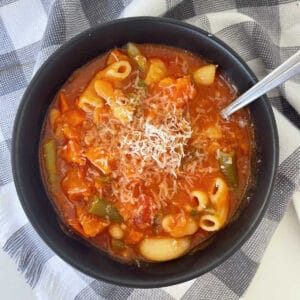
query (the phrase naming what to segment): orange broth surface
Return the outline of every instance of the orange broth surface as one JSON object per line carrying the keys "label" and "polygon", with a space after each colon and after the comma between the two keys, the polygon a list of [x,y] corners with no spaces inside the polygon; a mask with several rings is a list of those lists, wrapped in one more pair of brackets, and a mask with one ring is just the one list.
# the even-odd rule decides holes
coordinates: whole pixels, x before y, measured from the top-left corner
{"label": "orange broth surface", "polygon": [[[98,57],[74,72],[56,95],[46,117],[40,147],[42,171],[49,193],[64,223],[92,244],[116,258],[124,261],[143,260],[152,261],[141,252],[140,245],[146,239],[156,238],[187,239],[189,244],[183,255],[203,242],[216,231],[226,226],[238,208],[246,192],[251,174],[251,160],[253,145],[253,135],[249,113],[244,109],[238,111],[226,121],[220,115],[220,110],[237,97],[237,90],[217,67],[213,83],[208,85],[199,84],[193,80],[193,73],[202,66],[209,64],[203,58],[180,49],[161,45],[144,44],[137,45],[142,56],[146,58],[148,71],[140,70],[136,60],[128,55],[126,48],[115,49]],[[127,78],[120,80],[98,77],[114,90],[114,103],[93,91],[94,97],[99,97],[100,103],[85,110],[79,107],[80,98],[96,75],[110,64],[123,59],[130,63],[131,71]],[[218,215],[222,209],[226,211],[224,223],[216,230],[205,230],[199,225],[202,217],[207,214]],[[153,58],[162,60],[166,69],[162,79],[146,85],[145,80]],[[220,153],[233,153],[236,185],[232,186],[220,164]],[[47,154],[43,146],[50,141],[55,147],[55,180],[51,182],[47,163]],[[221,205],[215,202],[214,195],[216,188],[216,178],[220,178],[226,185],[227,193]],[[198,200],[193,191],[201,191],[209,201],[200,210]],[[91,207],[97,202],[103,201],[100,215]],[[124,107],[130,115],[120,119],[118,113]],[[197,226],[197,229],[186,230],[187,223]],[[167,215],[171,221],[168,226],[162,224]],[[110,215],[112,209],[114,216]]]}

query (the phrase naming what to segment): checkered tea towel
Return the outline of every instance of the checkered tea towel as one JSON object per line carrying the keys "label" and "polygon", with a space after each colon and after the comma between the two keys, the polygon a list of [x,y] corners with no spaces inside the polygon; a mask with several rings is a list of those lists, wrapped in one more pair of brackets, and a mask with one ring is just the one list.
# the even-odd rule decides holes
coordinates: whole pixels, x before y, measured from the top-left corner
{"label": "checkered tea towel", "polygon": [[214,1],[180,0],[114,0],[0,0],[0,229],[0,243],[2,248],[14,258],[20,270],[36,293],[38,299],[65,300],[78,299],[237,299],[243,295],[255,274],[268,243],[290,200],[295,196],[295,206],[299,208],[299,191],[297,201],[296,196],[299,189],[300,143],[300,80],[297,76],[269,94],[269,99],[273,106],[279,131],[280,143],[280,164],[271,202],[261,223],[249,240],[231,257],[221,265],[210,272],[194,280],[178,285],[156,289],[137,289],[120,287],[95,280],[78,272],[55,255],[38,236],[29,223],[20,206],[12,178],[10,155],[13,121],[22,95],[34,73],[50,54],[73,36],[94,25],[117,18],[142,15],[161,16],[183,20],[215,35],[233,48],[248,64],[257,76],[261,78],[293,54],[300,49],[300,1],[276,0],[261,1],[247,0],[218,0]]}

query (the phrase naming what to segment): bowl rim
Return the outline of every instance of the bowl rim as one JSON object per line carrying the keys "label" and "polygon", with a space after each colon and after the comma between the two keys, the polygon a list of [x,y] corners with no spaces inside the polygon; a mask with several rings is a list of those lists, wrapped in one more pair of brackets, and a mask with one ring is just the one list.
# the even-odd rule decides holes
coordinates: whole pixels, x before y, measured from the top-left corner
{"label": "bowl rim", "polygon": [[19,175],[17,161],[18,136],[20,135],[21,123],[24,113],[23,109],[29,98],[31,91],[35,89],[39,75],[43,73],[48,65],[55,61],[56,57],[63,53],[79,40],[98,31],[107,26],[112,26],[116,24],[131,22],[157,22],[182,27],[186,30],[196,31],[197,34],[204,35],[210,38],[216,44],[224,50],[245,69],[251,77],[250,81],[254,84],[258,81],[254,74],[247,65],[233,49],[215,36],[193,25],[178,20],[160,17],[130,17],[114,20],[93,26],[70,39],[63,44],[51,54],[48,58],[40,67],[29,83],[19,105],[15,119],[13,128],[11,157],[12,161],[12,170],[14,182],[20,203],[29,221],[40,237],[52,251],[71,266],[87,275],[111,284],[122,286],[137,288],[152,288],[173,285],[193,279],[212,270],[224,262],[231,256],[249,239],[256,229],[261,221],[264,215],[271,198],[271,193],[274,186],[279,157],[279,145],[278,132],[273,112],[266,96],[262,96],[259,100],[264,102],[266,110],[270,120],[271,125],[272,147],[274,151],[271,170],[272,178],[264,198],[264,201],[255,215],[251,223],[236,240],[235,245],[227,249],[214,262],[202,269],[200,273],[196,271],[178,275],[177,279],[167,280],[158,280],[154,278],[151,282],[139,283],[134,283],[127,278],[123,278],[122,282],[115,280],[112,276],[108,276],[94,272],[64,253],[60,248],[55,246],[55,242],[46,234],[31,212],[29,201],[27,201],[22,189],[22,179]]}

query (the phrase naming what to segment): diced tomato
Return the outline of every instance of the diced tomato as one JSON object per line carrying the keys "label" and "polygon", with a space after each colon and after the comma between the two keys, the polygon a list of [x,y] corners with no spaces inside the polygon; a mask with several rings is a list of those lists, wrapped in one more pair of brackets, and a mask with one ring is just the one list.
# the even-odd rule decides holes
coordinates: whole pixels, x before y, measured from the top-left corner
{"label": "diced tomato", "polygon": [[62,116],[62,123],[64,124],[68,124],[72,126],[76,126],[82,124],[86,117],[85,113],[81,110],[73,109],[75,110],[69,110],[65,112]]}
{"label": "diced tomato", "polygon": [[131,244],[135,244],[139,243],[142,239],[144,235],[142,232],[135,230],[132,228],[130,228],[130,229],[127,233],[124,239],[126,243]]}
{"label": "diced tomato", "polygon": [[100,147],[90,147],[85,153],[85,155],[89,161],[99,169],[105,174],[109,174],[111,171],[109,164],[109,160],[108,155],[105,151],[105,150]]}
{"label": "diced tomato", "polygon": [[77,219],[67,219],[67,223],[74,229],[82,235],[87,238],[89,237],[84,231],[81,225]]}
{"label": "diced tomato", "polygon": [[91,195],[91,188],[90,184],[85,178],[84,170],[83,170],[79,168],[74,168],[70,170],[69,170],[67,174],[62,181],[62,188],[64,192],[68,197],[71,201],[76,201],[82,199]]}
{"label": "diced tomato", "polygon": [[60,157],[64,159],[66,162],[71,163],[76,163],[80,165],[85,165],[86,161],[86,160],[83,156],[83,151],[80,145],[76,142],[72,140],[69,140],[67,144],[64,146],[60,152]]}
{"label": "diced tomato", "polygon": [[168,76],[170,77],[166,77],[159,82],[159,87],[163,87],[166,88],[171,87],[176,84],[176,79],[174,77]]}
{"label": "diced tomato", "polygon": [[192,99],[194,98],[196,94],[196,90],[191,81],[191,79],[189,75],[187,75],[177,79],[176,81],[177,93],[177,97],[184,98]]}
{"label": "diced tomato", "polygon": [[79,140],[80,136],[80,132],[73,127],[67,124],[64,124],[61,128],[62,134],[63,132],[64,137],[70,140]]}
{"label": "diced tomato", "polygon": [[157,212],[157,208],[151,197],[145,196],[142,200],[141,198],[137,208],[133,211],[131,215],[131,219],[136,228],[143,230],[152,226],[152,216],[156,214]]}
{"label": "diced tomato", "polygon": [[93,122],[97,125],[108,122],[109,118],[108,117],[108,113],[110,109],[106,107],[98,107],[94,109],[93,116]]}
{"label": "diced tomato", "polygon": [[143,208],[139,214],[135,216],[131,217],[133,218],[133,222],[136,227],[142,230],[143,230],[151,226],[151,211],[149,207],[143,207]]}
{"label": "diced tomato", "polygon": [[83,213],[78,216],[79,223],[81,224],[81,225],[85,234],[90,237],[93,237],[104,231],[106,227],[110,224],[110,222],[106,220],[103,220],[100,218],[98,216],[87,213]]}
{"label": "diced tomato", "polygon": [[63,91],[61,91],[59,95],[59,108],[61,113],[65,113],[65,112],[70,109],[69,108],[68,102],[66,98],[65,92]]}
{"label": "diced tomato", "polygon": [[167,95],[169,99],[175,102],[177,107],[182,107],[190,100],[194,98],[196,94],[196,90],[193,85],[191,81],[190,76],[187,75],[176,79],[173,77],[167,77],[163,79],[160,81],[158,86],[162,89],[163,93]]}

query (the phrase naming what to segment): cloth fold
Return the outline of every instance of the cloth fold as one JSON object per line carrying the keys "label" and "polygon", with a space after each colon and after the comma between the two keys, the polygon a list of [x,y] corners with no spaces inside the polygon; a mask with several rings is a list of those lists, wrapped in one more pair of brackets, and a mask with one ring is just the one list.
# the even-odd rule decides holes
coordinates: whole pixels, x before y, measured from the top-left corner
{"label": "cloth fold", "polygon": [[237,299],[242,296],[251,282],[270,239],[282,217],[289,201],[293,198],[299,217],[300,213],[299,185],[300,181],[300,116],[300,103],[299,99],[300,77],[295,77],[268,95],[274,110],[279,132],[280,144],[280,164],[271,201],[262,221],[252,236],[232,257],[210,272],[194,280],[177,285],[158,289],[136,289],[119,287],[95,280],[75,270],[55,255],[40,238],[29,223],[21,208],[12,179],[10,159],[10,150],[13,123],[18,105],[26,87],[35,72],[47,58],[63,43],[84,30],[96,24],[108,21],[116,18],[143,15],[163,16],[183,20],[210,32],[231,46],[248,64],[260,79],[294,53],[300,49],[300,1],[286,1],[272,0],[266,1],[234,0],[218,1],[174,0],[118,0],[112,1],[80,0],[2,0],[0,4],[0,183],[0,246],[14,258],[20,270],[36,293],[38,299],[213,299]]}

